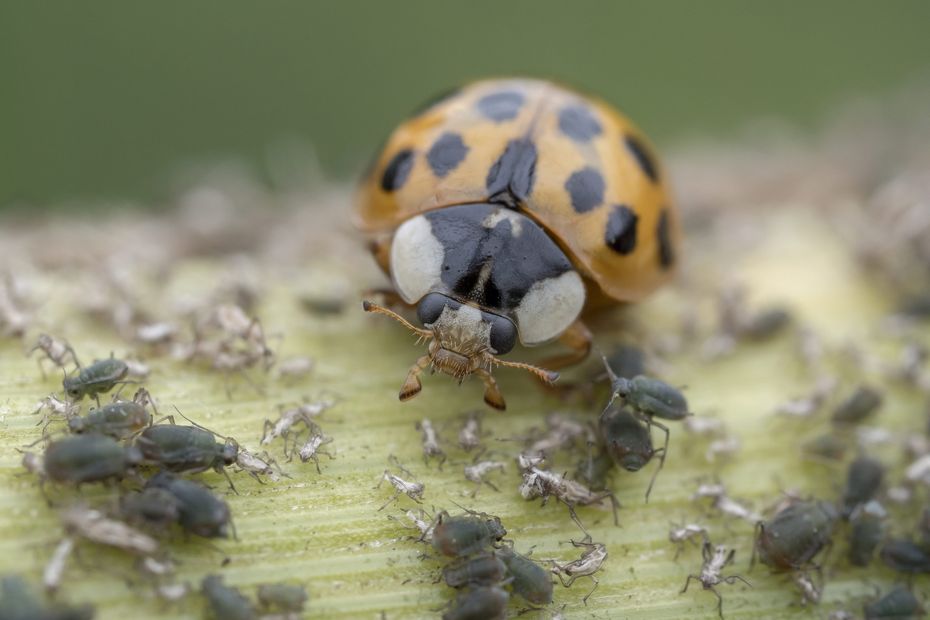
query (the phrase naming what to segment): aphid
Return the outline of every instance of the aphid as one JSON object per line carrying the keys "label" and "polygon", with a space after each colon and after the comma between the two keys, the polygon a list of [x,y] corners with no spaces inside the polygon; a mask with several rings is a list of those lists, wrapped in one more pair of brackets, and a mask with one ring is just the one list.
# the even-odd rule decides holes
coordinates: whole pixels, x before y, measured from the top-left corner
{"label": "aphid", "polygon": [[729,549],[723,545],[712,545],[709,540],[705,540],[702,549],[703,564],[700,575],[690,574],[687,578],[681,593],[686,593],[692,579],[701,582],[703,589],[713,592],[717,599],[717,608],[719,616],[723,618],[722,609],[723,601],[722,597],[716,589],[717,584],[725,583],[732,586],[738,580],[752,588],[751,583],[741,576],[737,575],[722,576],[723,569],[731,563],[735,554],[735,549]]}
{"label": "aphid", "polygon": [[863,610],[866,620],[893,620],[918,619],[924,617],[925,610],[915,595],[904,586],[898,586],[886,595],[870,603],[864,605]]}
{"label": "aphid", "polygon": [[585,531],[579,520],[575,511],[575,506],[585,506],[603,503],[604,499],[609,499],[612,506],[615,526],[619,524],[617,513],[619,503],[612,491],[607,490],[599,492],[595,492],[576,481],[568,479],[563,475],[557,475],[549,471],[534,467],[523,473],[523,482],[519,489],[523,498],[527,500],[542,498],[542,505],[546,504],[550,497],[554,497],[568,507],[571,517],[581,529]]}
{"label": "aphid", "polygon": [[137,447],[132,446],[126,447],[111,438],[101,435],[80,435],[69,437],[50,443],[45,451],[43,467],[48,478],[56,482],[78,484],[124,478],[131,469],[142,461],[142,455]]}
{"label": "aphid", "polygon": [[109,392],[118,384],[123,383],[128,373],[128,366],[121,360],[112,357],[104,360],[97,360],[92,364],[83,368],[74,376],[65,377],[63,381],[64,390],[71,399],[75,401],[81,400],[86,396],[96,398],[99,407],[99,394]]}
{"label": "aphid", "polygon": [[682,420],[691,415],[685,398],[679,390],[659,380],[641,375],[628,379],[616,376],[608,365],[607,369],[612,383],[612,393],[608,408],[616,398],[621,398],[632,410],[645,416],[649,419],[651,424],[659,426],[650,419],[656,417],[669,420]]}
{"label": "aphid", "polygon": [[[298,295],[298,300],[302,308],[306,311],[314,315],[323,316],[332,316],[340,314],[345,310],[348,295],[331,295],[319,294],[308,291],[304,291]],[[345,285],[346,292],[349,286]]]}
{"label": "aphid", "polygon": [[236,463],[239,450],[238,442],[228,437],[224,442],[218,442],[215,433],[197,426],[162,424],[146,428],[138,437],[135,444],[141,452],[146,462],[158,465],[170,471],[180,473],[197,473],[212,469],[225,475],[231,487],[235,489],[224,467]]}
{"label": "aphid", "polygon": [[74,434],[95,433],[109,436],[118,439],[125,439],[135,434],[151,424],[152,417],[145,407],[145,403],[151,403],[151,399],[145,388],[140,388],[137,392],[132,401],[116,401],[90,411],[85,417],[71,417],[68,421],[68,428]]}
{"label": "aphid", "polygon": [[482,485],[486,484],[494,490],[500,491],[495,485],[485,478],[491,473],[495,471],[505,472],[506,467],[505,463],[497,461],[483,461],[464,467],[464,475],[466,479],[476,484],[475,490],[471,494],[473,498]]}
{"label": "aphid", "polygon": [[930,573],[930,552],[911,541],[900,539],[893,539],[884,543],[880,552],[881,559],[888,567],[899,572],[913,574]]}
{"label": "aphid", "polygon": [[301,614],[309,598],[305,587],[301,585],[278,583],[259,585],[257,592],[257,597],[263,612],[274,611],[285,612],[289,614]]}
{"label": "aphid", "polygon": [[604,447],[596,450],[590,447],[588,457],[580,461],[576,467],[573,478],[578,480],[592,489],[597,491],[606,489],[608,485],[608,480],[615,467],[614,461]]}
{"label": "aphid", "polygon": [[702,484],[692,496],[692,499],[711,498],[713,501],[711,507],[723,514],[748,521],[752,523],[757,523],[762,517],[747,506],[728,496],[725,487],[721,484]]}
{"label": "aphid", "polygon": [[698,524],[673,525],[669,532],[669,541],[677,546],[675,557],[676,560],[681,552],[686,542],[694,542],[695,538],[699,537],[706,542],[708,535],[707,529],[703,526]]}
{"label": "aphid", "polygon": [[432,423],[429,419],[425,418],[416,423],[416,429],[422,432],[422,446],[424,457],[424,461],[428,463],[429,459],[433,457],[439,458],[439,468],[445,462],[446,456],[439,444],[439,440],[438,435]]}
{"label": "aphid", "polygon": [[277,372],[280,378],[295,379],[305,376],[311,372],[315,365],[315,361],[311,358],[303,356],[299,356],[282,360],[277,366]]}
{"label": "aphid", "polygon": [[277,466],[277,463],[269,456],[267,452],[263,452],[260,456],[252,453],[241,447],[240,446],[236,458],[236,465],[242,470],[247,472],[260,482],[263,482],[260,476],[266,476],[273,482],[277,482],[280,478],[280,470]]}
{"label": "aphid", "polygon": [[481,437],[482,433],[481,422],[481,416],[479,412],[471,412],[468,415],[458,435],[458,444],[464,451],[469,452],[477,448],[481,447]]}
{"label": "aphid", "polygon": [[888,513],[879,502],[872,500],[857,508],[850,517],[849,544],[848,558],[851,564],[862,567],[870,565],[876,549],[884,537],[885,533],[885,527],[884,523]]}
{"label": "aphid", "polygon": [[63,511],[61,517],[66,532],[73,536],[77,536],[96,543],[117,548],[143,556],[154,554],[158,549],[158,542],[150,536],[133,528],[124,522],[109,518],[103,513],[83,505],[75,505]]}
{"label": "aphid", "polygon": [[442,578],[449,587],[458,588],[469,586],[492,586],[501,583],[507,576],[507,567],[495,552],[486,552],[475,556],[461,559],[443,568],[442,573]]}
{"label": "aphid", "polygon": [[837,406],[832,415],[832,422],[840,424],[856,424],[861,422],[871,415],[881,406],[883,398],[881,393],[875,389],[865,385],[860,385],[855,392]]}
{"label": "aphid", "polygon": [[201,591],[207,599],[214,620],[253,620],[257,618],[257,614],[251,601],[244,596],[238,589],[224,584],[222,576],[214,575],[208,575],[202,580]]}
{"label": "aphid", "polygon": [[657,450],[653,448],[650,426],[629,410],[625,408],[608,407],[601,415],[599,421],[600,432],[606,447],[606,451],[617,465],[630,472],[640,471],[655,455],[659,455],[659,463],[645,492],[647,501],[657,476],[664,464],[668,443],[667,432],[665,446]]}
{"label": "aphid", "polygon": [[773,336],[786,327],[792,322],[793,318],[791,314],[787,309],[779,307],[770,307],[747,317],[741,326],[739,332],[740,336],[753,341],[761,341]]}
{"label": "aphid", "polygon": [[[54,593],[60,587],[63,577],[67,561],[74,549],[75,542],[73,538],[69,537],[64,537],[56,547],[50,559],[46,565],[43,572],[43,584],[46,591]],[[2,611],[0,611],[0,618],[4,617]]]}
{"label": "aphid", "polygon": [[432,528],[432,545],[435,550],[447,556],[456,557],[467,557],[497,544],[507,533],[499,518],[488,515],[473,513],[457,516],[450,516],[447,512],[443,511],[437,515]]}
{"label": "aphid", "polygon": [[482,586],[469,589],[459,593],[452,607],[442,615],[442,620],[502,620],[507,617],[506,610],[510,597],[508,592],[497,586]]}
{"label": "aphid", "polygon": [[776,570],[799,570],[807,567],[818,553],[831,542],[833,530],[839,516],[834,506],[828,502],[817,500],[795,501],[777,513],[771,520],[758,522],[753,554],[757,553],[761,562]]}
{"label": "aphid", "polygon": [[[385,481],[389,482],[394,488],[395,492],[391,498],[383,505],[379,508],[379,512],[398,499],[401,494],[407,495],[411,499],[418,503],[422,501],[425,488],[424,484],[414,481],[411,482],[403,479],[387,470],[384,470],[382,477],[378,484],[375,488],[380,488]],[[392,458],[392,462],[399,468],[401,472],[409,477],[413,475],[398,463],[396,459]]]}
{"label": "aphid", "polygon": [[38,358],[38,364],[44,379],[46,375],[42,361],[47,359],[64,371],[68,364],[72,364],[79,370],[81,367],[73,348],[67,341],[58,339],[48,334],[43,333],[38,336],[36,344],[29,350],[28,354],[30,355],[37,350],[41,351],[46,356]]}
{"label": "aphid", "polygon": [[801,605],[806,605],[807,603],[816,604],[820,602],[822,595],[822,586],[815,583],[807,571],[798,571],[793,574],[792,579],[795,585],[798,589],[801,595]]}
{"label": "aphid", "polygon": [[845,488],[842,498],[840,512],[843,519],[848,519],[854,510],[859,506],[869,501],[878,491],[883,480],[885,468],[880,462],[865,456],[861,456],[850,464],[847,473]]}
{"label": "aphid", "polygon": [[775,410],[775,414],[797,418],[809,418],[818,412],[835,390],[837,383],[835,378],[828,376],[822,376],[817,379],[813,388],[807,395],[789,400],[779,405]]}
{"label": "aphid", "polygon": [[802,444],[801,449],[805,455],[819,459],[824,459],[834,461],[839,461],[843,459],[848,447],[845,441],[841,438],[833,434],[828,433],[818,436],[807,441]]}
{"label": "aphid", "polygon": [[120,499],[119,513],[121,517],[134,524],[157,530],[164,530],[179,521],[180,515],[180,507],[178,499],[170,492],[162,488],[147,486],[144,490],[125,494]]}
{"label": "aphid", "polygon": [[281,408],[278,420],[274,422],[270,420],[265,420],[261,445],[268,445],[276,438],[283,437],[286,441],[293,427],[298,423],[303,423],[309,428],[313,423],[313,419],[334,405],[334,400],[321,400],[314,402],[307,402],[289,409]]}
{"label": "aphid", "polygon": [[509,547],[503,547],[497,552],[506,565],[509,573],[512,578],[511,586],[514,593],[523,598],[529,603],[537,605],[547,605],[552,602],[554,585],[549,571],[530,558],[514,551]]}
{"label": "aphid", "polygon": [[227,503],[215,495],[206,487],[195,482],[179,478],[167,472],[159,472],[148,481],[146,489],[163,489],[172,495],[177,503],[178,523],[184,531],[206,538],[227,538],[232,525],[230,509]]}
{"label": "aphid", "polygon": [[335,457],[330,453],[320,449],[324,445],[331,443],[333,438],[324,434],[320,426],[312,422],[309,427],[309,432],[307,440],[303,443],[297,451],[301,462],[305,463],[310,460],[314,461],[318,473],[321,473],[318,455],[323,454],[332,459]]}
{"label": "aphid", "polygon": [[597,588],[600,583],[593,574],[600,570],[608,555],[606,546],[601,543],[594,543],[589,534],[581,541],[570,541],[575,547],[585,549],[580,558],[571,562],[562,564],[553,561],[551,572],[557,576],[564,587],[570,587],[579,577],[588,577],[593,581],[594,586],[583,599],[584,604]]}
{"label": "aphid", "polygon": [[67,607],[59,605],[45,608],[23,579],[17,575],[8,575],[0,578],[0,617],[4,620],[92,620],[95,614],[94,608],[90,604],[77,607]]}

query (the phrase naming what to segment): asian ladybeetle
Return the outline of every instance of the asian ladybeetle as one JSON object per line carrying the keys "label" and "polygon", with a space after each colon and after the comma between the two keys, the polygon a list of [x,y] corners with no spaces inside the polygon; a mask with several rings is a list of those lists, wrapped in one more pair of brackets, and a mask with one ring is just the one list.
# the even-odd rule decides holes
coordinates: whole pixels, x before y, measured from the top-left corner
{"label": "asian ladybeetle", "polygon": [[431,367],[461,380],[474,373],[485,381],[485,402],[501,410],[506,406],[490,370],[496,365],[524,368],[549,383],[559,374],[536,366],[499,359],[518,343],[531,347],[558,339],[572,351],[546,360],[544,367],[558,368],[584,360],[591,348],[591,334],[579,318],[583,310],[642,298],[670,278],[680,243],[678,217],[668,198],[661,167],[639,130],[609,105],[548,82],[521,78],[476,82],[433,103],[394,131],[361,187],[358,203],[359,225],[371,235],[374,257],[392,280],[397,297],[416,308],[420,329],[389,309],[365,301],[365,310],[389,315],[430,342],[428,352],[411,367],[399,397],[407,401],[421,391],[420,372]]}

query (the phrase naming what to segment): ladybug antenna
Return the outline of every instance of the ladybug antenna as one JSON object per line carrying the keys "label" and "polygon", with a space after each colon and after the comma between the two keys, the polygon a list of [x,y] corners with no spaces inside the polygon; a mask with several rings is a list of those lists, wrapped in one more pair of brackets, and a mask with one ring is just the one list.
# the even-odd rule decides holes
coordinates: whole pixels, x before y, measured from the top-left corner
{"label": "ladybug antenna", "polygon": [[492,358],[494,363],[498,365],[526,370],[533,374],[547,384],[552,385],[560,376],[558,372],[548,370],[526,363],[506,361],[496,358]]}
{"label": "ladybug antenna", "polygon": [[395,320],[408,329],[417,335],[422,338],[432,338],[434,334],[430,330],[419,328],[414,325],[395,312],[384,307],[365,300],[362,304],[364,311],[382,314]]}

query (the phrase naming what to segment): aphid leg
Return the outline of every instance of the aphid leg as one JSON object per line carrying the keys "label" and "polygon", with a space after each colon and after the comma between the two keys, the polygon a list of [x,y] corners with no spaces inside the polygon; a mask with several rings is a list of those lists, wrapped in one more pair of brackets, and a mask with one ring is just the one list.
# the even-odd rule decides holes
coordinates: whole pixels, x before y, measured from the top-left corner
{"label": "aphid leg", "polygon": [[654,426],[663,431],[665,435],[664,447],[654,452],[657,454],[661,452],[659,463],[651,479],[646,492],[645,499],[647,503],[649,499],[653,486],[659,473],[663,468],[667,453],[670,437],[670,430],[664,425],[655,421],[650,417],[646,419],[650,427]]}
{"label": "aphid leg", "polygon": [[506,403],[500,391],[496,381],[488,370],[479,367],[475,372],[482,380],[485,385],[484,402],[493,408],[504,411],[506,408]]}
{"label": "aphid leg", "polygon": [[751,583],[740,575],[732,575],[721,579],[729,585],[733,585],[737,580],[741,582],[750,587],[753,587]]}
{"label": "aphid leg", "polygon": [[378,511],[381,511],[389,505],[396,501],[401,493],[401,491],[397,490],[388,501],[379,508]]}
{"label": "aphid leg", "polygon": [[758,543],[760,536],[764,534],[764,521],[760,521],[756,523],[754,528],[753,545],[750,562],[749,568],[750,572],[753,568],[756,560],[756,556],[758,547]]}
{"label": "aphid leg", "polygon": [[718,614],[721,620],[723,620],[723,615],[722,611],[723,599],[715,587],[711,586],[709,590],[713,592],[716,597],[718,602],[717,605]]}
{"label": "aphid leg", "polygon": [[687,578],[684,586],[680,592],[680,594],[686,593],[690,584],[691,580],[700,581],[700,577],[694,574],[690,574]]}
{"label": "aphid leg", "polygon": [[235,494],[239,495],[239,493],[235,487],[229,474],[224,467],[219,467],[218,470],[222,472],[226,479],[228,483],[230,488]]}
{"label": "aphid leg", "polygon": [[423,370],[430,366],[430,357],[427,355],[422,355],[409,370],[406,378],[399,393],[399,400],[404,401],[410,400],[418,394],[422,389],[422,384],[419,377]]}
{"label": "aphid leg", "polygon": [[580,520],[575,510],[574,506],[568,503],[565,503],[569,510],[570,516],[577,526],[588,536],[589,534],[588,532]]}
{"label": "aphid leg", "polygon": [[593,588],[587,593],[583,599],[584,606],[586,605],[589,597],[595,592],[599,585],[599,582],[596,577],[592,575],[587,575],[594,583]]}

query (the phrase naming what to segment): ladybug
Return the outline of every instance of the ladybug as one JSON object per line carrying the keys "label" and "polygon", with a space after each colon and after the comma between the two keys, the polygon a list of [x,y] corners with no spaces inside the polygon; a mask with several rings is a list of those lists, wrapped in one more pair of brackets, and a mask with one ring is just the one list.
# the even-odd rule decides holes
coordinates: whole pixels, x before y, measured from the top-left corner
{"label": "ladybug", "polygon": [[[432,103],[394,130],[361,186],[357,203],[358,224],[370,237],[373,256],[392,281],[394,301],[416,306],[419,328],[388,308],[365,301],[364,310],[390,316],[430,343],[428,352],[411,367],[399,395],[403,402],[421,392],[420,374],[429,367],[460,380],[474,373],[485,382],[484,402],[500,410],[506,404],[490,371],[497,365],[526,369],[548,384],[559,378],[553,370],[585,360],[591,348],[591,334],[580,319],[582,312],[641,299],[671,277],[681,239],[678,215],[669,200],[662,168],[640,131],[610,105],[544,80],[505,79],[475,82]],[[541,367],[499,359],[516,345],[537,346],[557,339],[571,351],[546,360]]]}

